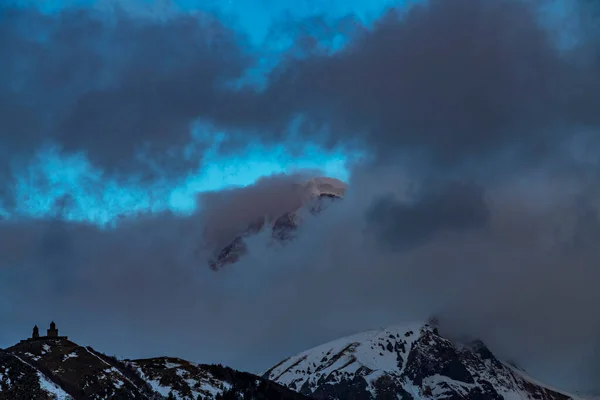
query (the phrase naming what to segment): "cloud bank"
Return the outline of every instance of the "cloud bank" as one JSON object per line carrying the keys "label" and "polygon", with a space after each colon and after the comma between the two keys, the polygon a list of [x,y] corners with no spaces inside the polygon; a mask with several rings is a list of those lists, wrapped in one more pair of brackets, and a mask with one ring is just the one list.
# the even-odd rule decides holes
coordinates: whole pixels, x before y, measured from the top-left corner
{"label": "cloud bank", "polygon": [[[555,25],[543,25],[545,2],[432,0],[407,9],[392,9],[372,26],[322,19],[322,27],[344,27],[348,43],[337,53],[323,49],[309,28],[296,38],[297,43],[268,76],[265,88],[228,85],[254,63],[261,50],[248,47],[241,36],[207,15],[145,20],[117,13],[106,21],[84,11],[47,16],[30,11],[3,10],[0,52],[12,60],[1,70],[0,98],[3,126],[0,141],[10,154],[26,155],[46,140],[54,140],[69,151],[84,151],[98,167],[133,174],[148,173],[138,161],[138,150],[147,150],[172,172],[182,171],[179,157],[169,158],[169,151],[188,146],[189,124],[199,117],[243,140],[267,143],[313,142],[323,146],[360,146],[370,157],[353,168],[347,199],[304,223],[293,244],[269,247],[261,234],[248,242],[250,253],[237,264],[215,273],[206,268],[205,242],[216,245],[260,216],[278,213],[297,202],[296,176],[270,178],[246,188],[199,195],[197,212],[192,215],[152,214],[124,218],[110,229],[53,218],[0,220],[0,320],[5,321],[0,342],[10,344],[26,334],[32,324],[54,318],[72,338],[125,357],[171,355],[258,371],[291,354],[343,334],[437,315],[449,336],[482,338],[501,356],[513,360],[554,385],[583,390],[598,389],[600,320],[597,314],[599,274],[598,160],[600,121],[600,61],[597,36],[583,2],[567,17],[579,27],[570,47],[558,46]],[[301,31],[302,21],[292,21],[289,29]],[[18,71],[24,64],[32,67],[30,76]]]}

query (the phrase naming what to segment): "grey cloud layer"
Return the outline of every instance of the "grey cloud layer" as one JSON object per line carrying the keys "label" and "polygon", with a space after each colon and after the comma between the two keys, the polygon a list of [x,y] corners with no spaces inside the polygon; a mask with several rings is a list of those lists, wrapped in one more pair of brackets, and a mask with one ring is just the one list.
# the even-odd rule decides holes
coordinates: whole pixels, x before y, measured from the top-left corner
{"label": "grey cloud layer", "polygon": [[[218,204],[186,218],[167,214],[124,219],[116,228],[108,229],[59,221],[0,221],[0,318],[5,322],[0,341],[6,346],[28,334],[31,325],[53,319],[60,321],[62,329],[74,339],[123,356],[137,357],[167,354],[259,371],[291,354],[336,337],[358,331],[437,316],[448,334],[483,338],[500,356],[512,359],[538,377],[559,386],[588,390],[597,383],[594,352],[600,332],[600,320],[597,316],[599,265],[597,196],[592,196],[580,186],[568,196],[544,204],[530,187],[488,187],[484,193],[479,187],[458,184],[414,198],[409,185],[390,186],[390,181],[368,174],[351,182],[347,198],[316,217],[309,217],[299,230],[296,240],[285,246],[273,246],[265,235],[248,240],[249,254],[238,263],[216,273],[205,267],[208,254],[201,249],[207,233],[219,231],[214,228],[252,219],[282,207],[273,197],[296,182],[279,177],[253,187],[218,194],[220,204],[248,205],[247,209],[225,213]],[[383,228],[393,227],[392,232],[373,231],[372,207],[384,198],[391,202],[390,187],[396,189],[393,207],[377,209],[385,215]],[[531,178],[531,182],[546,185],[547,180]],[[398,173],[397,167],[392,167],[390,177]],[[465,213],[466,207],[482,213]],[[406,210],[415,211],[409,219]]]}
{"label": "grey cloud layer", "polygon": [[392,249],[401,250],[429,242],[437,234],[450,231],[460,231],[469,230],[485,226],[489,217],[489,210],[484,198],[484,189],[473,185],[453,182],[440,190],[430,189],[430,192],[421,195],[411,201],[399,200],[392,196],[386,196],[376,199],[370,207],[367,215],[376,234],[382,241],[390,243]]}
{"label": "grey cloud layer", "polygon": [[415,6],[403,16],[392,10],[370,30],[359,32],[348,47],[332,56],[318,55],[284,64],[272,74],[267,98],[288,112],[302,110],[308,117],[307,129],[319,123],[331,127],[330,141],[337,143],[357,135],[382,156],[397,157],[399,150],[421,151],[436,163],[462,163],[466,157],[487,157],[514,150],[523,158],[534,158],[552,151],[575,131],[599,126],[600,88],[598,59],[591,58],[596,40],[582,35],[578,48],[563,53],[557,49],[555,32],[542,28],[538,7],[543,2],[479,1],[458,0],[449,2],[432,0],[428,5]]}

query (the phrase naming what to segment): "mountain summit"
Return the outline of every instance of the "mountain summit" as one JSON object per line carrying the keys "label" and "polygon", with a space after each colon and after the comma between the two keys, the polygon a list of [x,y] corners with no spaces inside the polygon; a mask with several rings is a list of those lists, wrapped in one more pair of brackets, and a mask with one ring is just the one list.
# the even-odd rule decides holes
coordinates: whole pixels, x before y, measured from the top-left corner
{"label": "mountain summit", "polygon": [[343,198],[346,190],[346,184],[338,179],[325,177],[317,177],[300,184],[293,184],[293,189],[298,189],[302,197],[298,207],[276,216],[270,220],[263,216],[251,223],[244,232],[239,232],[231,242],[217,252],[214,258],[209,261],[210,268],[217,271],[227,265],[234,264],[247,253],[246,238],[261,232],[265,229],[270,229],[272,238],[275,243],[283,244],[294,238],[296,229],[303,222],[303,211],[315,215],[323,211],[332,201]]}
{"label": "mountain summit", "polygon": [[528,377],[525,373],[498,360],[481,341],[465,344],[453,343],[439,334],[437,329],[424,323],[406,326],[400,326],[348,336],[314,348],[282,361],[264,373],[263,377],[318,400],[372,399],[431,400],[435,399],[456,400],[556,400],[578,399],[578,397],[548,387]]}

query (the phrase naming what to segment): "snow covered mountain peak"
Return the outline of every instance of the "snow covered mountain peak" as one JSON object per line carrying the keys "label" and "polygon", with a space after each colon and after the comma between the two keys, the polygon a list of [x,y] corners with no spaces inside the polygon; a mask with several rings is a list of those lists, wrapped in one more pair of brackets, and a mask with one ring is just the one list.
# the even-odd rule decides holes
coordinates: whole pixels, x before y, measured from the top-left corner
{"label": "snow covered mountain peak", "polygon": [[[355,371],[364,367],[374,371],[379,370],[404,369],[405,360],[401,360],[396,351],[391,351],[387,348],[401,347],[405,350],[420,333],[422,329],[427,330],[431,328],[426,325],[412,324],[414,325],[391,327],[381,330],[368,331],[341,338],[305,351],[278,364],[269,370],[265,374],[286,384],[303,384],[310,380],[311,374],[315,373],[319,375],[327,374],[333,371]],[[301,379],[289,374],[292,370],[297,371],[303,370]],[[311,366],[319,364],[318,367],[311,371]]]}
{"label": "snow covered mountain peak", "polygon": [[264,377],[315,399],[392,399],[415,400],[425,399],[520,400],[558,400],[575,399],[576,397],[545,386],[498,360],[481,341],[467,345],[455,344],[439,335],[437,329],[426,324],[410,324],[348,336],[314,348],[287,359],[276,365],[265,373]]}

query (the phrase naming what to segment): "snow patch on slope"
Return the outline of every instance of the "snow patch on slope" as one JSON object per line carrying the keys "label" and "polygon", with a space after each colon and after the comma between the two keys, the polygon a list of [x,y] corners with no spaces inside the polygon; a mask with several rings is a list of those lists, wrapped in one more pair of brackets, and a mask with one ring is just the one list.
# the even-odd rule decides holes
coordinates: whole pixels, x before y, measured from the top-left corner
{"label": "snow patch on slope", "polygon": [[152,388],[152,390],[166,397],[171,394],[177,399],[185,400],[201,398],[206,399],[213,399],[232,388],[232,385],[215,377],[201,365],[183,360],[172,358],[158,358],[154,359],[132,361],[128,361],[129,365],[136,369],[139,374]]}
{"label": "snow patch on slope", "polygon": [[37,373],[39,380],[40,388],[47,393],[55,400],[70,400],[73,398],[67,394],[64,390],[46,378],[42,373],[38,371]]}

